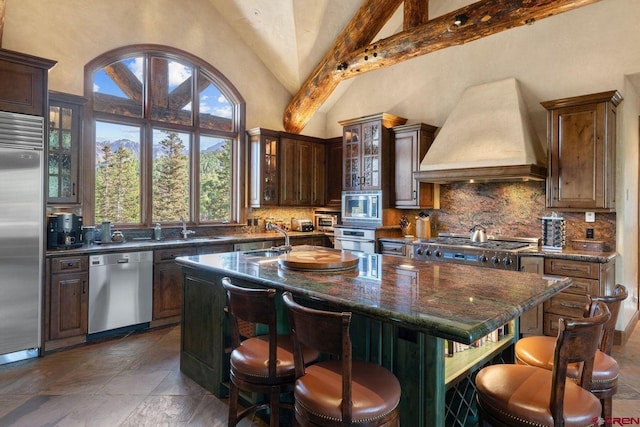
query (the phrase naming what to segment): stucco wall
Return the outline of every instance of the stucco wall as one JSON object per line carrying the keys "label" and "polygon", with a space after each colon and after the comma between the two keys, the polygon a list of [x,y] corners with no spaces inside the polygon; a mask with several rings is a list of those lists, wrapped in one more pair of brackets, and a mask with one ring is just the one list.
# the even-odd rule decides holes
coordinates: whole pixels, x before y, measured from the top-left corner
{"label": "stucco wall", "polygon": [[2,48],[57,60],[58,64],[50,72],[50,89],[79,95],[83,95],[84,86],[84,65],[102,53],[121,46],[146,43],[167,45],[190,52],[206,61],[225,75],[240,92],[247,104],[246,124],[247,128],[259,126],[282,130],[282,113],[291,97],[259,59],[216,12],[209,0],[174,1],[170,0],[137,1],[123,0],[66,0],[62,1],[22,0],[6,0],[6,13]]}

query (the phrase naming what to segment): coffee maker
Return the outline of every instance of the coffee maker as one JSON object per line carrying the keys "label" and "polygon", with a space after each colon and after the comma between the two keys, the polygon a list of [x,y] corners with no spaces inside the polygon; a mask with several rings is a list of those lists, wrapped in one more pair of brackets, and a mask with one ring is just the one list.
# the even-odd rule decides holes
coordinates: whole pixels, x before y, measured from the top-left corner
{"label": "coffee maker", "polygon": [[47,247],[51,250],[55,250],[79,248],[83,245],[82,236],[82,217],[71,213],[61,213],[53,213],[48,217],[47,230]]}

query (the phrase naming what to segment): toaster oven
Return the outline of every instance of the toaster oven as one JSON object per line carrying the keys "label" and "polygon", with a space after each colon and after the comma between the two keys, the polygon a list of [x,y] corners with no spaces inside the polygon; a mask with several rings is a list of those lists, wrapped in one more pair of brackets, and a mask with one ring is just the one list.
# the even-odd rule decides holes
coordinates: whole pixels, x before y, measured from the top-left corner
{"label": "toaster oven", "polygon": [[302,231],[306,232],[313,231],[314,227],[312,221],[308,219],[291,218],[291,230],[294,231]]}

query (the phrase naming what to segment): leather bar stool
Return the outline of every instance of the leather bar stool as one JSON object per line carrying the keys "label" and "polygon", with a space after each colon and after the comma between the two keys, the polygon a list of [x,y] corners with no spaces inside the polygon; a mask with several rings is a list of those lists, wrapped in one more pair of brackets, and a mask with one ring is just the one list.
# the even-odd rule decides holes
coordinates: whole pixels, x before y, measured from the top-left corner
{"label": "leather bar stool", "polygon": [[[295,379],[295,368],[292,341],[289,335],[283,336],[277,334],[277,313],[275,301],[276,289],[260,289],[244,288],[232,285],[229,278],[223,278],[222,283],[227,295],[232,349],[230,356],[230,385],[228,425],[232,427],[253,410],[270,408],[270,426],[279,427],[280,392],[292,391]],[[255,404],[238,412],[239,389],[269,395],[269,404]],[[268,335],[249,337],[242,341],[238,324],[238,319],[251,323],[268,325]],[[301,356],[304,361],[309,363],[318,359],[319,353],[305,347]]]}
{"label": "leather bar stool", "polygon": [[[294,389],[294,405],[296,426],[399,426],[398,406],[401,393],[399,381],[393,374],[383,367],[376,364],[362,361],[352,360],[352,347],[349,331],[351,313],[323,311],[305,307],[295,302],[290,292],[284,292],[283,298],[289,314],[289,320],[294,340],[294,350],[297,380]],[[300,348],[303,344],[316,349],[322,354],[331,356],[327,359],[306,367],[302,364]]]}
{"label": "leather bar stool", "polygon": [[[600,401],[590,391],[595,354],[599,345],[604,324],[610,319],[611,315],[605,303],[601,302],[593,302],[592,317],[577,320],[560,318],[557,341],[554,353],[554,367],[552,371],[538,367],[514,364],[500,364],[488,366],[481,369],[476,376],[477,400],[481,427],[485,421],[494,426],[523,426],[530,427],[535,426],[574,427],[597,426],[601,411]],[[582,362],[582,369],[576,382],[566,380],[568,364]]]}
{"label": "leather bar stool", "polygon": [[[611,313],[611,319],[604,325],[602,340],[596,353],[592,377],[592,385],[590,391],[598,397],[602,405],[602,417],[606,420],[612,417],[612,398],[617,391],[619,368],[617,361],[610,355],[613,344],[615,326],[622,302],[627,298],[628,294],[627,290],[623,285],[617,284],[612,295],[591,297],[591,301],[601,301],[605,303]],[[555,337],[541,336],[532,336],[523,338],[516,343],[515,348],[516,363],[526,365],[541,367],[549,370],[553,370],[553,356],[556,343]],[[566,375],[574,381],[578,378],[579,366],[575,364],[570,364]]]}

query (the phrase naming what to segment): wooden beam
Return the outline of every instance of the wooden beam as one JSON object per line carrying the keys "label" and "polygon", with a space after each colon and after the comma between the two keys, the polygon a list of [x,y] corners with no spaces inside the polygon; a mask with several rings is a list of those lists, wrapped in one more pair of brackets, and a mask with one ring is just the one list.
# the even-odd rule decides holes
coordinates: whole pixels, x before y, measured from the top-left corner
{"label": "wooden beam", "polygon": [[[459,45],[515,27],[533,23],[539,20],[594,3],[600,0],[481,0],[432,20],[425,24],[397,34],[369,45],[350,50],[332,48],[295,95],[285,110],[284,127],[289,132],[300,132],[315,112],[330,95],[341,80],[399,63],[403,61],[448,47]],[[461,14],[467,15],[467,22],[459,27],[453,24],[454,17]],[[349,37],[356,18],[355,16],[338,39]],[[360,38],[365,39],[367,34],[356,33]]]}
{"label": "wooden beam", "polygon": [[428,21],[428,12],[429,0],[404,0],[404,9],[403,26],[404,32],[418,26],[426,24]]}
{"label": "wooden beam", "polygon": [[300,133],[310,118],[342,80],[332,72],[338,67],[340,58],[353,51],[370,43],[399,6],[402,0],[364,0],[362,5],[349,23],[336,39],[331,47],[292,99],[285,110],[283,121],[285,130],[292,133]]}
{"label": "wooden beam", "polygon": [[2,46],[2,39],[4,27],[5,15],[5,0],[0,0],[0,49]]}
{"label": "wooden beam", "polygon": [[127,96],[133,100],[142,103],[142,84],[130,69],[121,61],[119,61],[104,67],[105,72]]}
{"label": "wooden beam", "polygon": [[[393,65],[409,59],[449,47],[459,45],[526,24],[532,24],[536,21],[597,2],[597,0],[483,0],[432,20],[428,24],[391,36],[372,45],[361,48],[344,57],[341,62],[347,66],[333,72],[343,79],[350,78],[363,73]],[[453,24],[454,16],[463,14],[467,17],[467,22],[459,27]]]}

